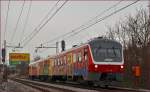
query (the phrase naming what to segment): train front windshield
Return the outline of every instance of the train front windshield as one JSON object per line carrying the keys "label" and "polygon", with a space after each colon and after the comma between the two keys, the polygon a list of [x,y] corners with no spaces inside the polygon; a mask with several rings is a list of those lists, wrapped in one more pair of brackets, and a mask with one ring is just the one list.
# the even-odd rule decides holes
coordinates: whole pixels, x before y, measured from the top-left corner
{"label": "train front windshield", "polygon": [[99,41],[94,41],[90,43],[90,45],[94,61],[97,62],[121,62],[122,60],[122,48],[121,44],[118,43],[113,41],[101,41],[97,40]]}

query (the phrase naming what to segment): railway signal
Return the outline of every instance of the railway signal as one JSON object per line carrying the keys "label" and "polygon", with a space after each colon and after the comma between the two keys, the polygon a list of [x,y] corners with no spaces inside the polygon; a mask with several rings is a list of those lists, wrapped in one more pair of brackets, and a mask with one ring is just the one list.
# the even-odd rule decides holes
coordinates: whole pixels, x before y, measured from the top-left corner
{"label": "railway signal", "polygon": [[6,50],[5,48],[2,48],[2,62],[5,63]]}
{"label": "railway signal", "polygon": [[61,44],[62,51],[65,51],[65,41],[63,40],[62,39]]}

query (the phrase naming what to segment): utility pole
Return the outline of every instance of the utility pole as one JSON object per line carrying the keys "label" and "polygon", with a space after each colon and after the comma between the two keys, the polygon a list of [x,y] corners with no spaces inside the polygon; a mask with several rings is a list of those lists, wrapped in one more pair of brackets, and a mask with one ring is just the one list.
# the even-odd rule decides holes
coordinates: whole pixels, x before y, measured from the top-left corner
{"label": "utility pole", "polygon": [[58,47],[59,43],[57,42],[56,42],[56,55],[59,51]]}
{"label": "utility pole", "polygon": [[[0,59],[0,63],[2,63],[2,55],[1,54],[2,54],[1,41],[1,30],[0,31]],[[1,0],[0,2],[0,9],[1,7]],[[0,30],[1,29],[1,24],[0,26]],[[1,22],[1,17],[0,20]]]}
{"label": "utility pole", "polygon": [[4,47],[2,49],[2,55],[3,69],[3,80],[7,82],[7,65],[6,63],[5,65],[6,61],[7,56],[6,58],[7,53],[5,52],[7,52],[7,48],[24,48],[20,46],[20,43],[19,46],[8,46],[6,42],[6,40],[4,40]]}
{"label": "utility pole", "polygon": [[7,81],[7,64],[5,68],[6,55],[6,40],[4,40],[4,47],[2,49],[2,56],[3,68],[3,81]]}

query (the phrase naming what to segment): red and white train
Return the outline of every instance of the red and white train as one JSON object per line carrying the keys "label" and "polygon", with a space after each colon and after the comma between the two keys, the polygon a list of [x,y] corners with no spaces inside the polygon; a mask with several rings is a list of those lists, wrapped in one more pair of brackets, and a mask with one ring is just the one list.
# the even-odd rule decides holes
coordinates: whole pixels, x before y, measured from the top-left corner
{"label": "red and white train", "polygon": [[65,80],[79,81],[83,81],[87,82],[91,84],[95,83],[100,84],[109,85],[118,80],[120,75],[123,73],[124,66],[123,51],[122,45],[116,41],[103,38],[99,38],[101,37],[97,38],[96,38],[86,43],[79,46],[74,47],[68,50],[62,52],[56,55],[49,57],[45,59],[34,62],[29,65],[29,77],[33,79],[38,78],[42,80],[62,80],[67,81]]}

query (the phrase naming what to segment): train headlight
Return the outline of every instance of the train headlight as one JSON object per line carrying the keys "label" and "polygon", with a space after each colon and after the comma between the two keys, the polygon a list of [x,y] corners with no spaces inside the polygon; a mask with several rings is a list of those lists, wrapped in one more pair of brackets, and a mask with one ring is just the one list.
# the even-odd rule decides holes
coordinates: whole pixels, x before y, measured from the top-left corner
{"label": "train headlight", "polygon": [[93,66],[96,68],[98,68],[98,65]]}
{"label": "train headlight", "polygon": [[120,66],[123,70],[124,66],[123,65]]}

